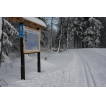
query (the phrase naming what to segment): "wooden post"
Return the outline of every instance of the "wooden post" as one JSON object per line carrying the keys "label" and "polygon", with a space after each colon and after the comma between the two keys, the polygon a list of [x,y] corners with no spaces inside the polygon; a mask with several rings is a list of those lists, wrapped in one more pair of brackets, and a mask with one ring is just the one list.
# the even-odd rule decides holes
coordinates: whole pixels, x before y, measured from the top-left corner
{"label": "wooden post", "polygon": [[[20,46],[21,58],[21,81],[22,79],[25,80],[25,63],[23,50],[23,38],[20,38]],[[22,24],[24,23],[19,23]]]}
{"label": "wooden post", "polygon": [[25,81],[25,63],[23,50],[23,38],[20,38],[20,45],[21,57],[21,80],[24,79]]}
{"label": "wooden post", "polygon": [[37,61],[38,67],[38,72],[41,72],[40,60],[40,52],[38,52],[38,57],[37,55],[38,59],[38,63]]}
{"label": "wooden post", "polygon": [[[38,68],[38,72],[41,72],[41,68],[40,57],[40,52],[36,53],[39,55],[37,55],[38,59],[38,63],[37,61]],[[37,30],[40,30],[38,27]]]}

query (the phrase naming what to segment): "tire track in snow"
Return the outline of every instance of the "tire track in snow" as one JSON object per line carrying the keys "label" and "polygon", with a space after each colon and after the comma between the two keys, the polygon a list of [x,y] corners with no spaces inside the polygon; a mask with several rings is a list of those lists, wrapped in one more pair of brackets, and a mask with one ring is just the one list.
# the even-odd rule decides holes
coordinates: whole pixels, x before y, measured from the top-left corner
{"label": "tire track in snow", "polygon": [[86,86],[91,87],[96,87],[96,83],[93,76],[91,72],[91,70],[87,62],[83,56],[77,51],[73,50],[75,52],[79,55],[82,61],[84,70],[85,80]]}

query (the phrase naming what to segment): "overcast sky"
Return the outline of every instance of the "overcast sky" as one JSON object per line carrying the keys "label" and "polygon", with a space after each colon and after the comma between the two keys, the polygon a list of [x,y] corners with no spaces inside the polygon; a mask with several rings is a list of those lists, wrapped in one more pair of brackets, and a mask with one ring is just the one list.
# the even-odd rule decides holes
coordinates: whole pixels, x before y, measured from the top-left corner
{"label": "overcast sky", "polygon": [[[58,17],[53,17],[53,28],[57,30],[57,28],[55,24],[59,23],[58,22]],[[47,22],[50,26],[51,25],[51,21],[52,17],[47,17]]]}

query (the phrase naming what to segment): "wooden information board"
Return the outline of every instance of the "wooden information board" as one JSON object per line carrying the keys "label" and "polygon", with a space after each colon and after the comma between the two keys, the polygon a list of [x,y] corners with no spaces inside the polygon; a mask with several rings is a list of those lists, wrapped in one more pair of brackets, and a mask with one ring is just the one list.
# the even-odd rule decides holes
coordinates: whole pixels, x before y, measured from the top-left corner
{"label": "wooden information board", "polygon": [[33,53],[40,52],[40,30],[34,29],[28,27],[24,27],[24,40],[23,38],[24,46],[24,53]]}

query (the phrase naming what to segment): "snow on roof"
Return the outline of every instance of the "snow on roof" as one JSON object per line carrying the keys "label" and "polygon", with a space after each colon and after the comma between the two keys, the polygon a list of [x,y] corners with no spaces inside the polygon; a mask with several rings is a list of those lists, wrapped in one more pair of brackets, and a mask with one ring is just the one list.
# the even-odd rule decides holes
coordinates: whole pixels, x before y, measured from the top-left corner
{"label": "snow on roof", "polygon": [[44,27],[47,27],[45,23],[42,21],[34,17],[22,17],[25,19],[35,23],[40,25]]}

